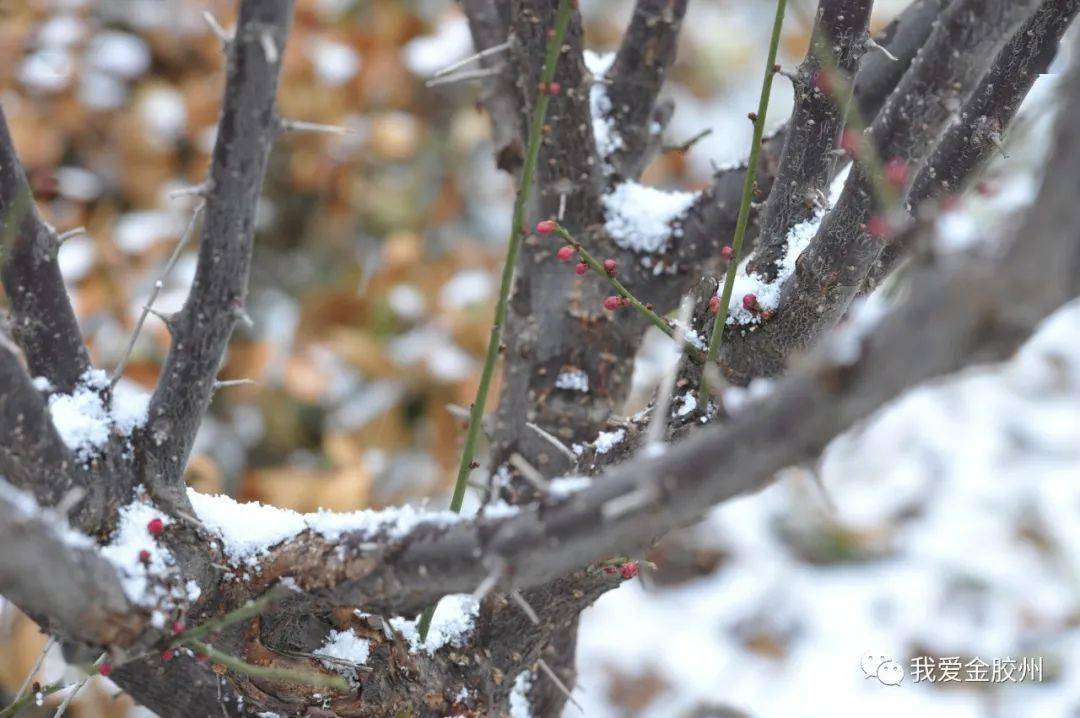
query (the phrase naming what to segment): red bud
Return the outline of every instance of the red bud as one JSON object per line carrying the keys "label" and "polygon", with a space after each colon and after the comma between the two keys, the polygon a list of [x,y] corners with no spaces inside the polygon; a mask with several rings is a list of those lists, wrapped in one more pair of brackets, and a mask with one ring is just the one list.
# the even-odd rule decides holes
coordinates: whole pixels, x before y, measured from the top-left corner
{"label": "red bud", "polygon": [[576,252],[573,246],[567,245],[560,248],[557,252],[557,258],[561,261],[566,262],[571,260],[575,256]]}
{"label": "red bud", "polygon": [[557,225],[554,220],[542,220],[537,223],[536,228],[537,233],[545,235],[549,234],[555,231]]}
{"label": "red bud", "polygon": [[154,536],[159,536],[163,532],[164,526],[162,519],[158,518],[152,518],[147,525],[147,529],[150,534]]}
{"label": "red bud", "polygon": [[613,275],[615,273],[617,265],[616,260],[608,258],[610,259],[604,259],[603,266],[605,270],[609,275]]}
{"label": "red bud", "polygon": [[584,275],[588,271],[588,267],[584,262],[580,262],[575,266],[575,271],[577,275]]}

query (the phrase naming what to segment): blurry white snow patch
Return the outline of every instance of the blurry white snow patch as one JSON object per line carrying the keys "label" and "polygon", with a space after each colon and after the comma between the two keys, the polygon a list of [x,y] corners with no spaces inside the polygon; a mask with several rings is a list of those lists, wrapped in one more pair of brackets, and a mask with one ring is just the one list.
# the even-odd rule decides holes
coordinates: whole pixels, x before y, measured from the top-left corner
{"label": "blurry white snow patch", "polygon": [[344,84],[350,80],[359,72],[361,65],[361,58],[355,49],[349,45],[320,38],[311,43],[307,53],[317,76],[322,83],[332,87],[336,87]]}
{"label": "blurry white snow patch", "polygon": [[511,718],[532,718],[533,714],[528,697],[528,693],[532,685],[532,679],[530,671],[526,670],[518,674],[514,681],[513,687],[509,696],[509,705]]}
{"label": "blurry white snow patch", "polygon": [[112,432],[126,437],[137,427],[145,423],[150,395],[126,383],[118,384],[113,391],[111,404],[106,406],[103,397],[110,383],[107,375],[102,370],[91,369],[84,373],[71,394],[53,393],[49,398],[49,410],[55,428],[61,439],[83,460],[88,460],[95,451],[107,443]]}
{"label": "blurry white snow patch", "polygon": [[24,58],[19,68],[18,75],[19,81],[28,88],[40,92],[58,92],[64,89],[72,78],[74,66],[70,55],[62,48],[47,47],[32,53]]}
{"label": "blurry white snow patch", "polygon": [[[159,519],[167,526],[170,518],[146,501],[144,493],[140,491],[139,495],[129,504],[121,508],[118,515],[118,525],[108,545],[101,548],[101,554],[116,567],[126,594],[135,603],[156,609],[152,615],[153,624],[157,627],[164,627],[167,614],[173,613],[176,607],[185,607],[198,599],[201,592],[195,581],[182,582],[165,580],[175,571],[175,560],[147,529],[152,519]],[[139,556],[144,551],[149,557],[144,561]]]}
{"label": "blurry white snow patch", "polygon": [[[786,281],[794,272],[797,259],[815,237],[828,210],[832,208],[839,199],[851,168],[850,163],[836,177],[831,184],[827,207],[817,207],[812,217],[792,227],[787,236],[785,254],[776,262],[777,272],[776,279],[769,281],[755,273],[748,273],[747,265],[751,257],[744,258],[737,271],[728,312],[727,325],[757,324],[761,322],[760,311],[774,311],[779,305],[782,289]],[[758,310],[754,311],[743,306],[743,298],[750,293],[756,297]],[[723,293],[723,284],[718,289],[717,296]]]}
{"label": "blurry white snow patch", "polygon": [[436,607],[426,640],[421,643],[416,620],[395,617],[390,619],[390,625],[407,640],[413,652],[425,651],[430,656],[444,646],[459,647],[464,646],[474,628],[480,602],[470,594],[452,594],[442,598]]}
{"label": "blurry white snow patch", "polygon": [[698,196],[696,192],[666,191],[643,185],[636,182],[628,181],[617,185],[602,198],[606,217],[605,228],[614,241],[622,248],[643,253],[653,253],[663,251],[667,248],[669,237],[678,234],[677,230],[673,231],[672,223],[686,212]]}
{"label": "blurry white snow patch", "polygon": [[422,362],[434,378],[450,382],[459,381],[468,377],[472,370],[474,363],[473,359],[456,344],[446,329],[428,324],[391,339],[388,347],[390,358],[401,366],[412,366]]}
{"label": "blurry white snow patch", "polygon": [[595,449],[597,454],[606,454],[612,449],[625,439],[626,434],[625,430],[620,428],[613,431],[604,431],[599,434],[594,442]]}
{"label": "blurry white snow patch", "polygon": [[352,630],[339,631],[331,630],[322,646],[313,652],[316,657],[322,659],[327,658],[332,660],[322,660],[323,665],[350,680],[355,680],[357,676],[356,666],[366,664],[370,653],[370,641],[360,637]]}
{"label": "blurry white snow patch", "polygon": [[143,124],[149,131],[151,140],[160,146],[167,147],[184,136],[187,124],[187,112],[183,96],[172,87],[159,86],[150,89],[140,95],[138,107]]}
{"label": "blurry white snow patch", "polygon": [[141,75],[148,69],[150,62],[150,50],[144,41],[136,35],[118,31],[110,30],[97,33],[91,40],[86,52],[86,62],[90,68],[121,78],[130,80]]}
{"label": "blurry white snow patch", "polygon": [[852,365],[859,359],[863,340],[881,321],[889,311],[890,305],[885,292],[878,291],[865,297],[857,298],[852,304],[842,322],[825,338],[825,350],[833,362],[843,365]]}
{"label": "blurry white snow patch", "polygon": [[91,201],[99,197],[103,188],[103,184],[100,178],[94,173],[84,168],[73,166],[64,166],[56,169],[57,189],[60,194],[69,199],[86,202]]}
{"label": "blurry white snow patch", "polygon": [[493,283],[489,273],[480,269],[465,269],[457,273],[446,282],[440,290],[439,299],[441,307],[452,309],[459,309],[484,302],[492,295]]}
{"label": "blurry white snow patch", "polygon": [[128,92],[127,87],[123,80],[105,72],[89,69],[84,72],[82,76],[78,94],[80,102],[89,108],[101,111],[117,109],[123,105],[127,97]]}
{"label": "blurry white snow patch", "polygon": [[423,294],[416,285],[409,283],[400,283],[394,285],[387,294],[387,303],[394,314],[403,319],[410,320],[415,320],[423,316],[426,309],[426,303]]}
{"label": "blurry white snow patch", "polygon": [[58,252],[57,259],[61,274],[67,282],[77,282],[87,275],[92,268],[96,259],[96,248],[93,240],[85,235],[78,235],[67,240],[62,244]]}
{"label": "blurry white snow patch", "polygon": [[[623,147],[624,143],[614,126],[614,120],[608,117],[612,109],[612,104],[608,96],[604,76],[610,69],[615,59],[615,52],[610,52],[601,54],[586,49],[584,59],[587,69],[593,75],[590,91],[590,105],[594,136],[599,156],[604,160],[614,152]],[[605,162],[605,168],[610,169],[609,165]]]}
{"label": "blurry white snow patch", "polygon": [[548,489],[549,493],[554,497],[559,498],[564,498],[587,488],[591,485],[592,481],[589,477],[568,476],[553,479],[549,482]]}
{"label": "blurry white snow patch", "polygon": [[326,511],[303,514],[287,509],[262,504],[258,502],[238,502],[228,496],[203,494],[189,488],[188,496],[196,515],[205,526],[222,540],[226,554],[234,563],[252,566],[273,547],[309,529],[329,540],[336,540],[348,532],[357,532],[369,535],[384,534],[391,538],[401,538],[422,523],[448,525],[463,520],[460,515],[447,511],[424,512],[408,505],[378,511],[364,510],[343,513]]}
{"label": "blurry white snow patch", "polygon": [[46,46],[58,46],[67,47],[79,41],[85,33],[85,22],[74,14],[56,14],[43,23],[38,29],[37,38],[39,43]]}
{"label": "blurry white snow patch", "polygon": [[589,390],[589,379],[587,373],[579,369],[574,369],[560,372],[556,379],[555,386],[558,389],[587,393]]}
{"label": "blurry white snow patch", "polygon": [[405,64],[413,74],[422,77],[429,77],[445,67],[465,58],[473,52],[473,43],[466,19],[460,16],[455,16],[440,23],[434,34],[416,37],[405,44],[402,50]]}
{"label": "blurry white snow patch", "polygon": [[157,241],[178,236],[183,230],[183,226],[177,216],[170,212],[155,210],[140,210],[124,213],[116,222],[113,233],[114,241],[124,252],[131,254],[140,254]]}

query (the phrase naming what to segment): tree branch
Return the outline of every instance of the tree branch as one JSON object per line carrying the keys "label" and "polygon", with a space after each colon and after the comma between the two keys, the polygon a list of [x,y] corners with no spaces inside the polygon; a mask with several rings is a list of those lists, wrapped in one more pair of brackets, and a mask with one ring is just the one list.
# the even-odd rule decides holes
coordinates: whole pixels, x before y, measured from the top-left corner
{"label": "tree branch", "polygon": [[[909,212],[915,212],[925,203],[947,194],[962,192],[1000,149],[1005,135],[1022,103],[1039,75],[1045,73],[1056,54],[1060,39],[1080,9],[1080,0],[1047,0],[1017,32],[997,57],[965,104],[958,118],[949,128],[916,177],[907,198]],[[869,289],[878,286],[908,254],[917,233],[903,232],[890,240],[872,267],[866,284]]]}
{"label": "tree branch", "polygon": [[[884,238],[871,233],[866,225],[874,212],[884,217],[893,209],[879,206],[874,192],[872,171],[856,161],[836,207],[825,217],[815,238],[797,260],[795,273],[785,282],[777,316],[751,332],[738,332],[723,346],[722,363],[730,381],[746,383],[754,376],[781,374],[791,353],[807,348],[842,316],[884,246]],[[957,106],[973,86],[990,57],[994,57],[1038,3],[1034,0],[959,0],[948,7],[926,43],[868,131],[868,138],[884,161],[899,160],[915,167],[924,159],[951,115],[949,108]]]}
{"label": "tree branch", "polygon": [[[859,341],[858,359],[830,359],[824,350],[763,399],[742,409],[723,426],[700,430],[661,456],[630,461],[596,480],[590,487],[555,505],[522,508],[517,516],[498,521],[482,519],[443,526],[424,524],[394,546],[371,549],[359,536],[345,539],[344,550],[310,535],[280,547],[263,567],[264,579],[290,574],[326,602],[403,610],[420,607],[443,593],[472,591],[489,574],[481,559],[501,558],[508,568],[501,586],[537,586],[600,559],[637,550],[668,530],[696,521],[711,505],[767,485],[782,468],[814,457],[835,437],[908,388],[975,363],[1007,359],[1047,315],[1080,292],[1080,209],[1074,200],[1072,179],[1080,177],[1080,132],[1069,123],[1080,109],[1080,71],[1074,71],[1069,84],[1070,107],[1062,112],[1057,150],[1042,190],[1009,252],[1002,259],[924,271],[910,300]],[[613,517],[605,508],[636,494],[635,510]]]}
{"label": "tree branch", "polygon": [[12,310],[15,339],[23,350],[32,375],[45,377],[61,392],[71,392],[80,377],[90,366],[89,357],[56,260],[59,243],[55,232],[38,215],[24,170],[17,157],[4,114],[0,108],[0,276]]}
{"label": "tree branch", "polygon": [[213,154],[197,270],[187,301],[172,323],[173,342],[158,385],[151,400],[145,436],[141,479],[165,506],[186,506],[181,478],[197,429],[212,397],[215,379],[234,327],[244,312],[253,242],[255,209],[266,168],[266,161],[280,127],[274,106],[277,83],[292,7],[292,0],[245,0],[241,4],[235,39],[228,45],[228,69],[221,116]]}
{"label": "tree branch", "polygon": [[99,645],[126,644],[140,634],[146,620],[128,601],[112,564],[102,558],[91,541],[67,528],[65,518],[41,509],[33,498],[0,479],[0,589],[0,593],[30,615],[46,630],[75,640]]}
{"label": "tree branch", "polygon": [[776,262],[786,253],[788,232],[793,226],[811,217],[819,206],[826,203],[833,169],[837,162],[833,151],[845,122],[844,107],[834,96],[834,74],[848,87],[866,47],[868,26],[873,0],[821,0],[808,52],[795,77],[795,106],[785,132],[785,139],[776,178],[765,207],[757,247],[747,269],[771,280],[775,279],[778,269]]}
{"label": "tree branch", "polygon": [[[855,78],[853,97],[865,120],[869,121],[874,118],[929,36],[946,0],[916,0],[876,37],[875,41],[896,57],[894,61],[877,52],[864,55]],[[734,231],[745,170],[745,166],[718,171],[712,184],[692,206],[682,224],[683,234],[675,248],[677,264],[691,274],[698,274],[711,262],[715,262],[722,245],[727,244]],[[782,128],[767,140],[762,149],[762,160],[758,170],[759,199],[764,199],[769,192],[785,140],[786,128]],[[757,239],[755,233],[747,237],[747,241]],[[673,292],[674,302],[680,293]]]}
{"label": "tree branch", "polygon": [[56,432],[44,396],[33,384],[13,352],[0,342],[0,477],[5,478],[21,490],[31,492],[41,506],[57,506],[74,492],[82,496],[71,512],[76,524],[87,533],[99,529],[110,487],[97,484]]}
{"label": "tree branch", "polygon": [[621,145],[605,160],[609,162],[618,176],[624,179],[637,179],[660,145],[660,132],[653,130],[654,123],[662,129],[671,108],[664,112],[657,107],[656,101],[675,58],[679,33],[687,5],[687,0],[637,0],[631,20],[608,76],[607,95],[611,103],[609,119],[613,124],[615,133],[621,138]]}

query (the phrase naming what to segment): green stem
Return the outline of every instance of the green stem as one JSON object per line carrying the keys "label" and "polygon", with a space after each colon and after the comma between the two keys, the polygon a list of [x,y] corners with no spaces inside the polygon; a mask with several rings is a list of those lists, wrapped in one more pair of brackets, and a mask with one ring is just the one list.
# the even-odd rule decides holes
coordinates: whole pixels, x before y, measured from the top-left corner
{"label": "green stem", "polygon": [[205,656],[214,663],[221,664],[236,673],[272,680],[282,680],[314,686],[334,688],[341,690],[347,690],[349,686],[347,681],[343,677],[298,670],[267,666],[262,666],[251,664],[229,654],[221,652],[209,645],[200,641],[192,640],[189,644],[194,650]]}
{"label": "green stem", "polygon": [[[728,268],[717,314],[714,321],[707,352],[707,363],[712,364],[716,360],[728,314],[736,274],[748,223],[750,206],[756,181],[762,138],[775,70],[776,57],[786,8],[787,0],[778,0],[757,114],[755,122],[747,169],[733,243],[733,256]],[[702,376],[702,394],[708,397],[707,380],[707,371]]]}
{"label": "green stem", "polygon": [[284,598],[291,591],[283,586],[277,586],[258,598],[216,619],[211,620],[190,629],[179,635],[170,643],[170,647],[178,647],[240,621],[257,616],[270,605]]}
{"label": "green stem", "polygon": [[[677,340],[677,333],[669,321],[657,314],[650,308],[639,300],[613,275],[607,272],[602,263],[593,255],[563,227],[557,224],[555,230],[557,235],[573,246],[582,261],[594,272],[607,280],[620,297],[626,298],[636,310],[671,339]],[[685,349],[693,361],[700,364],[704,359],[704,354],[701,349],[685,341]]]}
{"label": "green stem", "polygon": [[[482,425],[482,419],[500,349],[503,329],[506,319],[513,278],[524,228],[526,207],[538,158],[544,122],[551,96],[547,91],[538,94],[528,132],[527,150],[515,202],[506,258],[502,273],[499,296],[477,394],[471,407],[469,423],[450,506],[451,511],[460,512]],[[553,81],[560,52],[571,13],[571,0],[559,0],[554,30],[548,41],[541,81],[546,87]],[[418,630],[421,641],[425,640],[436,608],[432,606],[425,610],[419,621]]]}
{"label": "green stem", "polygon": [[[0,718],[11,718],[17,715],[37,699],[38,694],[44,698],[70,686],[81,686],[84,681],[66,682],[62,679],[47,685],[42,686],[37,690],[29,690],[24,694],[6,707],[0,710]],[[104,659],[104,655],[93,664],[79,666],[89,677],[96,675],[100,672],[100,666]]]}

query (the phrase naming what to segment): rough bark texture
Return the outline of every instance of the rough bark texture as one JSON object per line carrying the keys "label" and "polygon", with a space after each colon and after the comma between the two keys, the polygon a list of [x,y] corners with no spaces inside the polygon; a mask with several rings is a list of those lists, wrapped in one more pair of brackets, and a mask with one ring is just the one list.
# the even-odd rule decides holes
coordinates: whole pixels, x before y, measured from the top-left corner
{"label": "rough bark texture", "polygon": [[657,108],[657,100],[669,70],[675,59],[678,37],[688,0],[637,0],[632,18],[609,73],[607,95],[611,102],[610,119],[623,144],[604,160],[612,165],[616,178],[637,179],[660,147],[661,134],[671,113],[671,108]]}
{"label": "rough bark texture", "polygon": [[794,78],[795,104],[792,116],[786,127],[784,144],[775,180],[764,210],[757,247],[747,268],[771,280],[776,278],[778,260],[782,259],[787,247],[787,234],[793,226],[811,217],[818,208],[827,206],[829,186],[837,159],[833,152],[845,123],[846,98],[837,98],[841,87],[848,87],[866,47],[868,25],[873,4],[872,0],[835,0],[820,4],[809,50]]}
{"label": "rough bark texture", "polygon": [[[884,237],[870,233],[866,224],[875,213],[885,215],[891,212],[875,195],[871,170],[857,160],[836,206],[825,217],[813,242],[798,258],[794,275],[783,285],[781,305],[776,317],[753,331],[729,330],[735,337],[724,344],[721,358],[727,378],[743,385],[756,376],[774,376],[782,373],[791,354],[807,348],[842,316],[884,247]],[[994,57],[1039,3],[1034,0],[959,0],[948,6],[928,39],[866,133],[884,162],[900,160],[915,168],[926,158],[937,136],[974,87],[985,65]]]}
{"label": "rough bark texture", "polygon": [[236,37],[229,44],[227,82],[211,165],[196,276],[183,309],[169,321],[173,341],[159,383],[151,401],[139,478],[164,505],[184,508],[187,504],[183,491],[182,475],[198,426],[209,405],[218,371],[235,324],[244,317],[248,277],[253,245],[255,206],[260,193],[267,160],[280,126],[275,110],[275,92],[292,11],[292,0],[265,0],[242,2]]}
{"label": "rough bark texture", "polygon": [[24,170],[16,155],[5,117],[0,109],[0,278],[9,303],[15,337],[26,357],[30,373],[36,377],[46,377],[59,391],[70,392],[91,363],[73,310],[69,302],[56,258],[59,242],[55,231],[43,222],[36,209]]}

